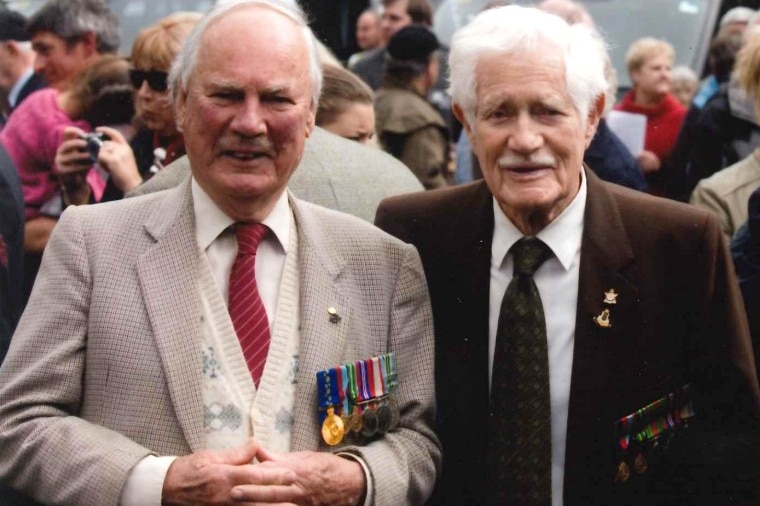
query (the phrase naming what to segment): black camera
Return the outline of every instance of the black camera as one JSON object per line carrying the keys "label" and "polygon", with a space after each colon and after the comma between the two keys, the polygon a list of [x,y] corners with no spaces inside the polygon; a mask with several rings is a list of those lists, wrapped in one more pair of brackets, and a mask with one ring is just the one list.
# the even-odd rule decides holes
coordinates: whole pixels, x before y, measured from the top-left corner
{"label": "black camera", "polygon": [[97,132],[90,132],[82,136],[82,139],[86,141],[86,150],[92,163],[97,163],[100,149],[104,141],[111,139],[107,135]]}

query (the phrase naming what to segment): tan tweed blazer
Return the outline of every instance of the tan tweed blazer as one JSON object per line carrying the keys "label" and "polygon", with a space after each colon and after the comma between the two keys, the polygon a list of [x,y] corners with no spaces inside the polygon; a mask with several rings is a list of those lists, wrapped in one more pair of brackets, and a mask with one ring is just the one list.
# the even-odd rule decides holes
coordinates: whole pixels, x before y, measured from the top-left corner
{"label": "tan tweed blazer", "polygon": [[[0,372],[0,478],[44,502],[81,505],[115,505],[131,468],[145,455],[180,455],[203,449],[203,428],[198,255],[190,189],[187,181],[173,190],[107,204],[72,208],[64,213],[49,242],[35,289]],[[328,450],[321,441],[317,418],[316,372],[327,367],[392,351],[397,353],[401,418],[399,429],[363,447],[339,447],[335,451],[355,451],[367,462],[374,481],[374,505],[422,504],[432,489],[441,459],[440,445],[432,430],[434,415],[432,322],[427,287],[416,250],[356,218],[290,198],[298,230],[301,267],[301,351],[292,442],[292,450]],[[332,323],[326,308],[335,307],[341,319]]]}

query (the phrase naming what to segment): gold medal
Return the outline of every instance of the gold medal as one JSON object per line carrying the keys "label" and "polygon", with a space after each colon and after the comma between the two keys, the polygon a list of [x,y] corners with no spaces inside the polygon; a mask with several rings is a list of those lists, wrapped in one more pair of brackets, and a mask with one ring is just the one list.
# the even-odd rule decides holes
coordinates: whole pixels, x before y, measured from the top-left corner
{"label": "gold medal", "polygon": [[328,407],[327,414],[322,426],[322,436],[325,443],[331,446],[335,446],[341,442],[345,433],[343,422],[340,417],[334,414],[334,407]]}
{"label": "gold medal", "polygon": [[628,465],[624,460],[618,466],[616,475],[615,482],[626,482],[630,477],[630,469]]}
{"label": "gold medal", "polygon": [[645,457],[641,452],[634,458],[633,468],[636,473],[640,475],[644,474],[647,471],[648,467],[647,461]]}

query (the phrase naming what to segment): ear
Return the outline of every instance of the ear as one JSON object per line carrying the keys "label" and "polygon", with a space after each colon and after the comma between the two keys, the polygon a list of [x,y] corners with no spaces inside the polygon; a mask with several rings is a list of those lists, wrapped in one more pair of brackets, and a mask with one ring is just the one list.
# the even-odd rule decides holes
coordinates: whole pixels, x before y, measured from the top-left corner
{"label": "ear", "polygon": [[435,84],[438,79],[440,69],[439,68],[439,56],[438,51],[434,51],[431,55],[428,63],[427,72],[430,87],[432,88]]}
{"label": "ear", "polygon": [[0,47],[4,48],[14,57],[21,52],[17,42],[13,40],[8,40],[0,43]]}
{"label": "ear", "polygon": [[584,137],[585,137],[585,147],[588,148],[596,132],[600,120],[603,114],[606,100],[605,94],[601,93],[589,109],[589,113],[586,119],[586,125]]}
{"label": "ear", "polygon": [[469,122],[460,104],[455,103],[452,105],[452,109],[455,116],[462,124],[466,134],[467,134],[471,145],[474,149],[476,141],[474,135],[472,135],[472,126]]}
{"label": "ear", "polygon": [[187,118],[186,109],[187,93],[184,89],[180,87],[174,101],[175,120],[178,132],[183,132],[184,128]]}
{"label": "ear", "polygon": [[629,75],[629,78],[631,83],[631,87],[634,87],[640,75],[640,69],[632,69],[628,71]]}
{"label": "ear", "polygon": [[312,133],[315,126],[316,108],[316,104],[312,99],[310,106],[306,124],[306,130],[305,134],[306,138],[310,137],[311,133]]}
{"label": "ear", "polygon": [[90,31],[85,33],[80,40],[87,56],[93,55],[98,53],[97,42],[97,38],[94,32]]}

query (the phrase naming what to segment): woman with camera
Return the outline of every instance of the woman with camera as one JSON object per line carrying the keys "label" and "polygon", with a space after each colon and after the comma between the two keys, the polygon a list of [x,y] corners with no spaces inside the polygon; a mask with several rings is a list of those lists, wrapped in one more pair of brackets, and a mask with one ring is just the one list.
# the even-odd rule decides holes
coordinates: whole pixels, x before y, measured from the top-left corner
{"label": "woman with camera", "polygon": [[[56,150],[64,138],[66,129],[73,126],[80,131],[88,131],[97,125],[129,123],[133,114],[132,96],[129,92],[128,63],[118,56],[108,55],[100,58],[82,72],[68,89],[60,92],[52,88],[43,89],[29,96],[21,105],[0,133],[0,140],[8,152],[20,176],[25,204],[26,221],[42,216],[56,217],[61,213],[60,188],[64,182],[56,160]],[[88,170],[80,178],[88,183],[98,198],[103,193],[104,183],[93,170]]]}
{"label": "woman with camera", "polygon": [[90,165],[71,176],[56,161],[56,150],[64,138],[66,129],[73,125],[80,131],[90,131],[95,125],[129,123],[134,113],[128,74],[129,63],[117,56],[109,55],[98,58],[77,76],[70,87],[61,92],[51,87],[31,94],[16,110],[0,133],[0,141],[6,149],[20,177],[25,207],[24,266],[25,297],[28,297],[38,269],[43,251],[65,203],[74,203],[69,200],[81,197],[68,195],[68,190],[86,188],[88,197],[92,192],[97,199],[103,194],[105,182]]}
{"label": "woman with camera", "polygon": [[[59,146],[56,162],[62,172],[80,172],[91,165],[90,155],[96,153],[94,160],[110,175],[100,201],[118,200],[164,166],[185,153],[182,134],[177,130],[173,107],[167,88],[168,72],[172,62],[181,45],[201,16],[197,13],[180,12],[171,15],[140,32],[134,42],[131,55],[130,81],[132,85],[138,131],[129,141],[119,130],[103,126],[96,129],[96,137],[76,128],[67,129],[64,142]],[[79,198],[87,200],[88,186],[80,179]]]}

